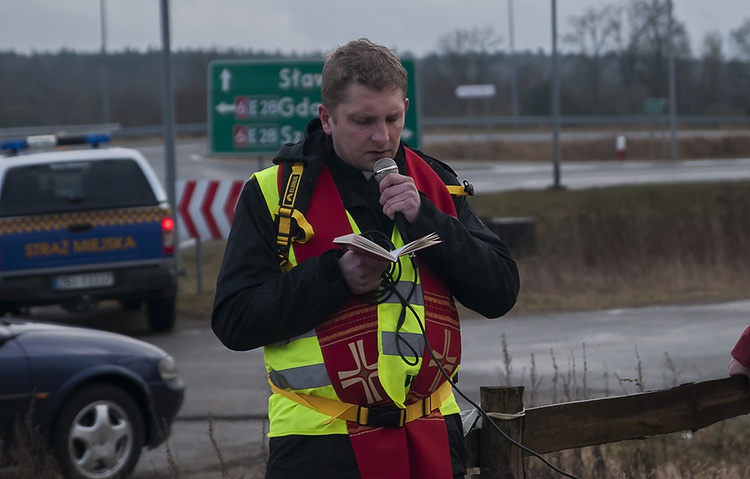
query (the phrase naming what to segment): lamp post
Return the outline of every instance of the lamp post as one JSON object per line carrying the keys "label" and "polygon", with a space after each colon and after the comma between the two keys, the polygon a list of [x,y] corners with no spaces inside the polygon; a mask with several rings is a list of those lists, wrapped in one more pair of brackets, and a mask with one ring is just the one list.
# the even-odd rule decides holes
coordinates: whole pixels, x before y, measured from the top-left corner
{"label": "lamp post", "polygon": [[100,12],[101,34],[101,50],[102,72],[102,102],[103,124],[106,125],[110,123],[110,93],[108,68],[107,49],[106,45],[107,41],[106,22],[106,0],[100,0]]}
{"label": "lamp post", "polygon": [[556,0],[551,0],[552,34],[552,81],[551,104],[553,127],[553,169],[554,179],[553,188],[558,190],[561,186],[560,177],[559,142],[560,118],[560,86],[557,44],[557,17]]}
{"label": "lamp post", "polygon": [[669,44],[668,73],[669,105],[670,142],[670,156],[673,160],[677,158],[676,131],[676,95],[675,72],[675,57],[674,26],[673,4],[672,0],[668,0],[668,40]]}
{"label": "lamp post", "polygon": [[169,0],[161,0],[162,42],[163,77],[162,96],[163,123],[164,129],[165,159],[165,180],[168,198],[172,211],[176,211],[176,173],[175,168],[174,115],[171,72],[171,56],[169,10]]}
{"label": "lamp post", "polygon": [[517,74],[517,66],[515,50],[514,29],[513,0],[508,0],[509,35],[509,45],[511,65],[511,109],[514,127],[515,125],[518,118],[518,97]]}

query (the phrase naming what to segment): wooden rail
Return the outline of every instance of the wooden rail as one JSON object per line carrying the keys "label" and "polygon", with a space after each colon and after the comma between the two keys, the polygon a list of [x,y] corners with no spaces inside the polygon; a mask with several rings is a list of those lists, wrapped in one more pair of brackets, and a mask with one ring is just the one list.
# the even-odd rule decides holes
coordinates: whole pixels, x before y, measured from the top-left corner
{"label": "wooden rail", "polygon": [[[493,419],[510,437],[536,452],[541,454],[568,449],[641,438],[688,430],[697,430],[726,419],[750,413],[750,387],[745,376],[733,377],[694,383],[687,383],[673,388],[629,395],[563,403],[527,409],[523,408],[523,388],[481,387],[481,407],[492,416],[496,413],[509,416],[504,419]],[[482,479],[495,478],[522,478],[522,452],[488,426],[467,435],[466,442],[469,455],[468,467],[480,467]]]}

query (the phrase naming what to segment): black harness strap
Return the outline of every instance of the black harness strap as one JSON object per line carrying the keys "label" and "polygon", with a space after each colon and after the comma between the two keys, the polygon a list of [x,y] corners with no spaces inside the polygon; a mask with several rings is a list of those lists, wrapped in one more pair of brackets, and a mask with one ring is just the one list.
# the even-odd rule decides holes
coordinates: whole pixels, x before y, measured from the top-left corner
{"label": "black harness strap", "polygon": [[[279,196],[279,204],[274,212],[276,217],[277,233],[276,241],[277,245],[277,255],[280,266],[285,271],[290,269],[289,260],[289,252],[293,241],[303,244],[314,237],[314,230],[304,215],[309,205],[318,176],[324,164],[323,162],[307,161],[283,161],[279,166],[282,177],[281,183],[284,187]],[[449,192],[454,198],[474,194],[473,185],[464,180],[463,185],[445,185]],[[444,166],[447,170],[452,172],[449,167]]]}

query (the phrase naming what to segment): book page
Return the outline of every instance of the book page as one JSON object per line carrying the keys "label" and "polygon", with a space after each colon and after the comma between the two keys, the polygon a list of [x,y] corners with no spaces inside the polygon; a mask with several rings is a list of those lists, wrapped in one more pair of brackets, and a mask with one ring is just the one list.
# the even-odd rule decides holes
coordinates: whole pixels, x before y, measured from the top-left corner
{"label": "book page", "polygon": [[440,243],[441,241],[438,235],[434,232],[411,242],[391,252],[393,254],[397,257],[410,254],[421,249]]}
{"label": "book page", "polygon": [[338,237],[333,240],[333,243],[346,247],[361,254],[365,254],[393,262],[396,262],[400,256],[408,255],[419,250],[441,242],[439,236],[433,232],[392,251],[389,252],[377,244],[361,235],[355,234],[354,233]]}
{"label": "book page", "polygon": [[397,261],[398,256],[397,256],[386,250],[374,242],[358,234],[354,233],[334,238],[333,243],[346,247],[358,253],[377,257],[378,258],[393,262]]}

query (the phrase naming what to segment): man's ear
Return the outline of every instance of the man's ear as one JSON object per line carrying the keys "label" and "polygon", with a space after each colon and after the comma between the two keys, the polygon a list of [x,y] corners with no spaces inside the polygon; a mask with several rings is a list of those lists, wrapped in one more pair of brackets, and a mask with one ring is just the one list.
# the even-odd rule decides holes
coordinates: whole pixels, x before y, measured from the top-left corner
{"label": "man's ear", "polygon": [[323,130],[326,134],[331,135],[332,133],[332,126],[333,118],[330,111],[321,103],[318,107],[318,113],[321,120]]}

